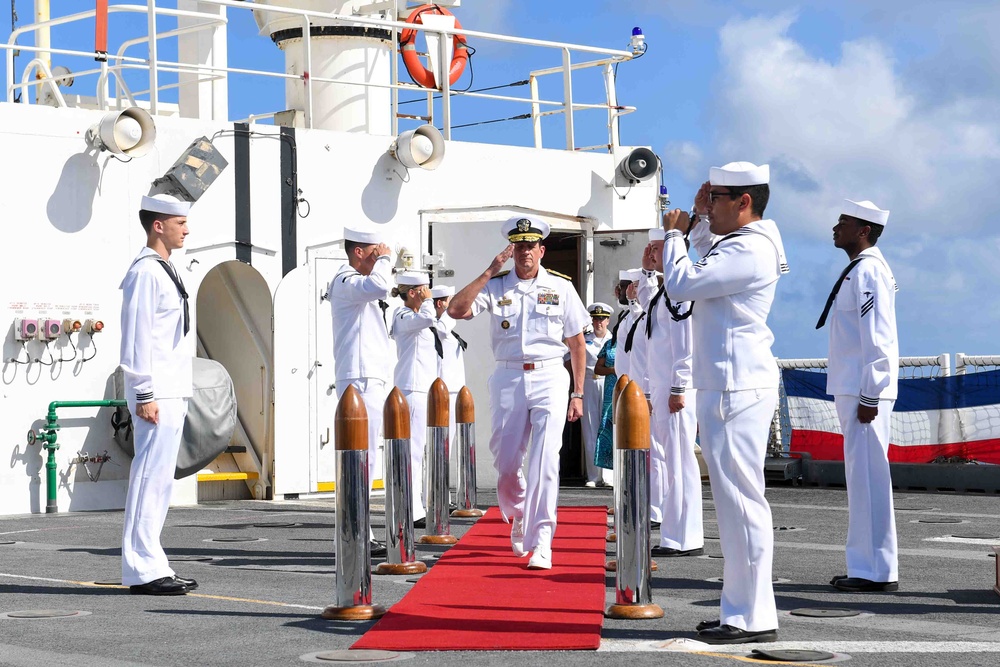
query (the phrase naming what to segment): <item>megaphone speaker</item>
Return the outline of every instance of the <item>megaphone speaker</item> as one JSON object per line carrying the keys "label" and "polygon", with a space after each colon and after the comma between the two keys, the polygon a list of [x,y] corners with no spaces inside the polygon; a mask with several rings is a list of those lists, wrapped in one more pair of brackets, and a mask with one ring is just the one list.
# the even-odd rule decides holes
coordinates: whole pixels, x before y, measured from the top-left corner
{"label": "megaphone speaker", "polygon": [[659,165],[658,157],[650,150],[644,147],[640,147],[631,151],[619,164],[616,170],[616,180],[624,180],[618,185],[628,185],[647,180],[653,177],[657,172]]}
{"label": "megaphone speaker", "polygon": [[148,153],[154,145],[156,130],[153,120],[149,113],[139,107],[130,107],[122,111],[108,113],[94,126],[88,130],[87,140],[99,150],[107,150],[115,154],[133,157],[140,157]]}
{"label": "megaphone speaker", "polygon": [[425,124],[413,130],[402,132],[390,148],[390,153],[404,166],[409,169],[418,168],[429,170],[435,170],[444,159],[445,145],[443,136],[437,128],[429,124]]}

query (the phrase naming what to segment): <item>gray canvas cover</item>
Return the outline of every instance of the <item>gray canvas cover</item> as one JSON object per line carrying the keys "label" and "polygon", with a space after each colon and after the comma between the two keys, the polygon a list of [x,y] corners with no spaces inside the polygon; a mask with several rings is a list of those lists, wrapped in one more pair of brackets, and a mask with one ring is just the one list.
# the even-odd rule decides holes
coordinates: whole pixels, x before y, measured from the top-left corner
{"label": "gray canvas cover", "polygon": [[[188,410],[177,461],[175,479],[180,479],[195,473],[204,468],[228,447],[236,426],[237,408],[234,386],[227,370],[219,363],[213,360],[195,357],[193,361],[193,394],[188,404]],[[115,440],[129,456],[134,456],[132,418],[127,407],[116,408],[112,418],[112,424],[115,430]],[[115,372],[114,379],[116,398],[124,399],[124,375],[120,366]]]}

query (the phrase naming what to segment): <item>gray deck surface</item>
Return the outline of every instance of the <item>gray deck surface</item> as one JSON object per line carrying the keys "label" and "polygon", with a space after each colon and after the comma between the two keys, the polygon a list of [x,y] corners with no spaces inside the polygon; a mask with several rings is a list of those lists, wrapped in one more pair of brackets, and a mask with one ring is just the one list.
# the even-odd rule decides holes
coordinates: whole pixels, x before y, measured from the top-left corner
{"label": "gray deck surface", "polygon": [[[169,555],[214,557],[210,562],[174,562],[178,574],[199,580],[197,595],[158,598],[130,595],[123,589],[88,586],[77,582],[119,581],[121,511],[0,517],[0,614],[21,610],[53,609],[86,611],[90,614],[60,619],[30,620],[0,617],[0,665],[195,666],[311,665],[300,656],[348,648],[372,623],[325,622],[318,613],[334,601],[333,503],[331,499],[274,502],[234,501],[171,509],[162,539]],[[1000,665],[1000,598],[992,589],[996,573],[991,544],[1000,544],[1000,497],[903,492],[896,493],[901,575],[898,593],[850,594],[837,592],[828,585],[829,578],[843,572],[847,514],[844,489],[775,487],[767,490],[776,526],[799,530],[776,530],[775,589],[780,616],[779,646],[830,650],[855,665]],[[406,665],[681,665],[739,665],[752,647],[707,647],[713,655],[667,652],[656,646],[672,638],[693,638],[697,621],[717,617],[722,559],[700,558],[658,559],[659,571],[653,574],[654,599],[667,613],[656,621],[605,621],[600,652],[436,652],[404,654]],[[374,602],[390,607],[413,586],[403,577],[374,577]],[[857,608],[865,614],[851,618],[819,620],[789,616],[786,612],[801,607]],[[563,488],[560,505],[611,504],[610,490]],[[713,505],[705,501],[706,535],[717,536]],[[249,536],[267,538],[258,542],[220,543],[206,539]],[[372,508],[376,536],[385,525],[382,508]],[[937,517],[962,518],[962,524],[915,523]],[[452,533],[462,536],[472,520],[455,519]],[[253,527],[254,523],[295,522],[293,527]],[[707,554],[721,554],[717,540],[707,540]],[[995,539],[953,539],[954,534],[978,534]],[[420,548],[419,556],[431,557],[443,547]],[[613,601],[613,578],[608,578],[608,603]],[[480,494],[484,508],[495,496]]]}

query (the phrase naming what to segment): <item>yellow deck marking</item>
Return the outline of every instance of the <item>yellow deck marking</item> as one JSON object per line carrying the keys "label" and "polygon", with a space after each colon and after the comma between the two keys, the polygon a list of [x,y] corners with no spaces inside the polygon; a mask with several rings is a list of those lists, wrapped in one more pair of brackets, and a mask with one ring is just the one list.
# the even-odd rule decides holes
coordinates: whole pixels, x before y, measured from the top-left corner
{"label": "yellow deck marking", "polygon": [[[317,492],[334,492],[336,487],[336,482],[317,482]],[[372,488],[378,490],[384,489],[384,481],[380,479],[375,479],[372,485]]]}
{"label": "yellow deck marking", "polygon": [[222,472],[218,473],[207,473],[197,475],[197,482],[227,481],[248,480],[258,479],[260,475],[256,472]]}

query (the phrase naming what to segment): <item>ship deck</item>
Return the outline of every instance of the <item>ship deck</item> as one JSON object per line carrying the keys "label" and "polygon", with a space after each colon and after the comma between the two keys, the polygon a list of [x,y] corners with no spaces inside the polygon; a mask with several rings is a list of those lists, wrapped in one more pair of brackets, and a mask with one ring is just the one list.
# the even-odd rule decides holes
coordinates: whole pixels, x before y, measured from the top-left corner
{"label": "ship deck", "polygon": [[[122,512],[90,512],[0,517],[0,665],[184,666],[188,665],[237,666],[315,664],[314,654],[347,649],[372,623],[325,621],[318,614],[334,600],[333,499],[274,502],[234,501],[171,509],[162,540],[172,558],[211,557],[172,563],[178,574],[199,580],[197,595],[159,598],[129,595],[125,589],[92,584],[119,581]],[[1000,542],[1000,496],[896,492],[901,588],[896,593],[850,594],[837,592],[827,584],[832,576],[843,572],[848,500],[844,489],[775,487],[768,490],[775,526],[774,576],[780,622],[779,643],[761,647],[828,651],[854,665],[995,665],[1000,658],[1000,597],[994,592],[995,562],[992,546]],[[640,621],[605,620],[598,652],[430,652],[402,654],[399,658],[414,666],[540,664],[658,665],[669,662],[688,665],[726,665],[745,661],[754,645],[731,647],[689,645],[686,653],[667,652],[662,646],[672,639],[694,639],[696,622],[717,617],[722,567],[718,540],[708,539],[704,557],[660,558],[653,579],[654,601],[666,611],[663,619]],[[411,589],[413,576],[373,576],[374,602],[390,607]],[[562,488],[562,505],[611,504],[611,492],[603,489]],[[788,614],[800,608],[840,608],[860,611],[860,615],[843,618],[810,618]],[[10,612],[41,609],[87,612],[59,618],[21,619],[4,616]],[[717,535],[712,503],[705,500],[706,535]],[[420,546],[417,555],[430,561],[446,547]],[[473,520],[454,519],[452,533],[462,536]],[[376,536],[385,522],[381,507],[372,507]],[[256,536],[264,541],[216,542],[212,539]],[[608,575],[607,600],[613,602],[613,574]],[[480,494],[484,507],[496,497]],[[955,518],[962,523],[929,523]]]}

